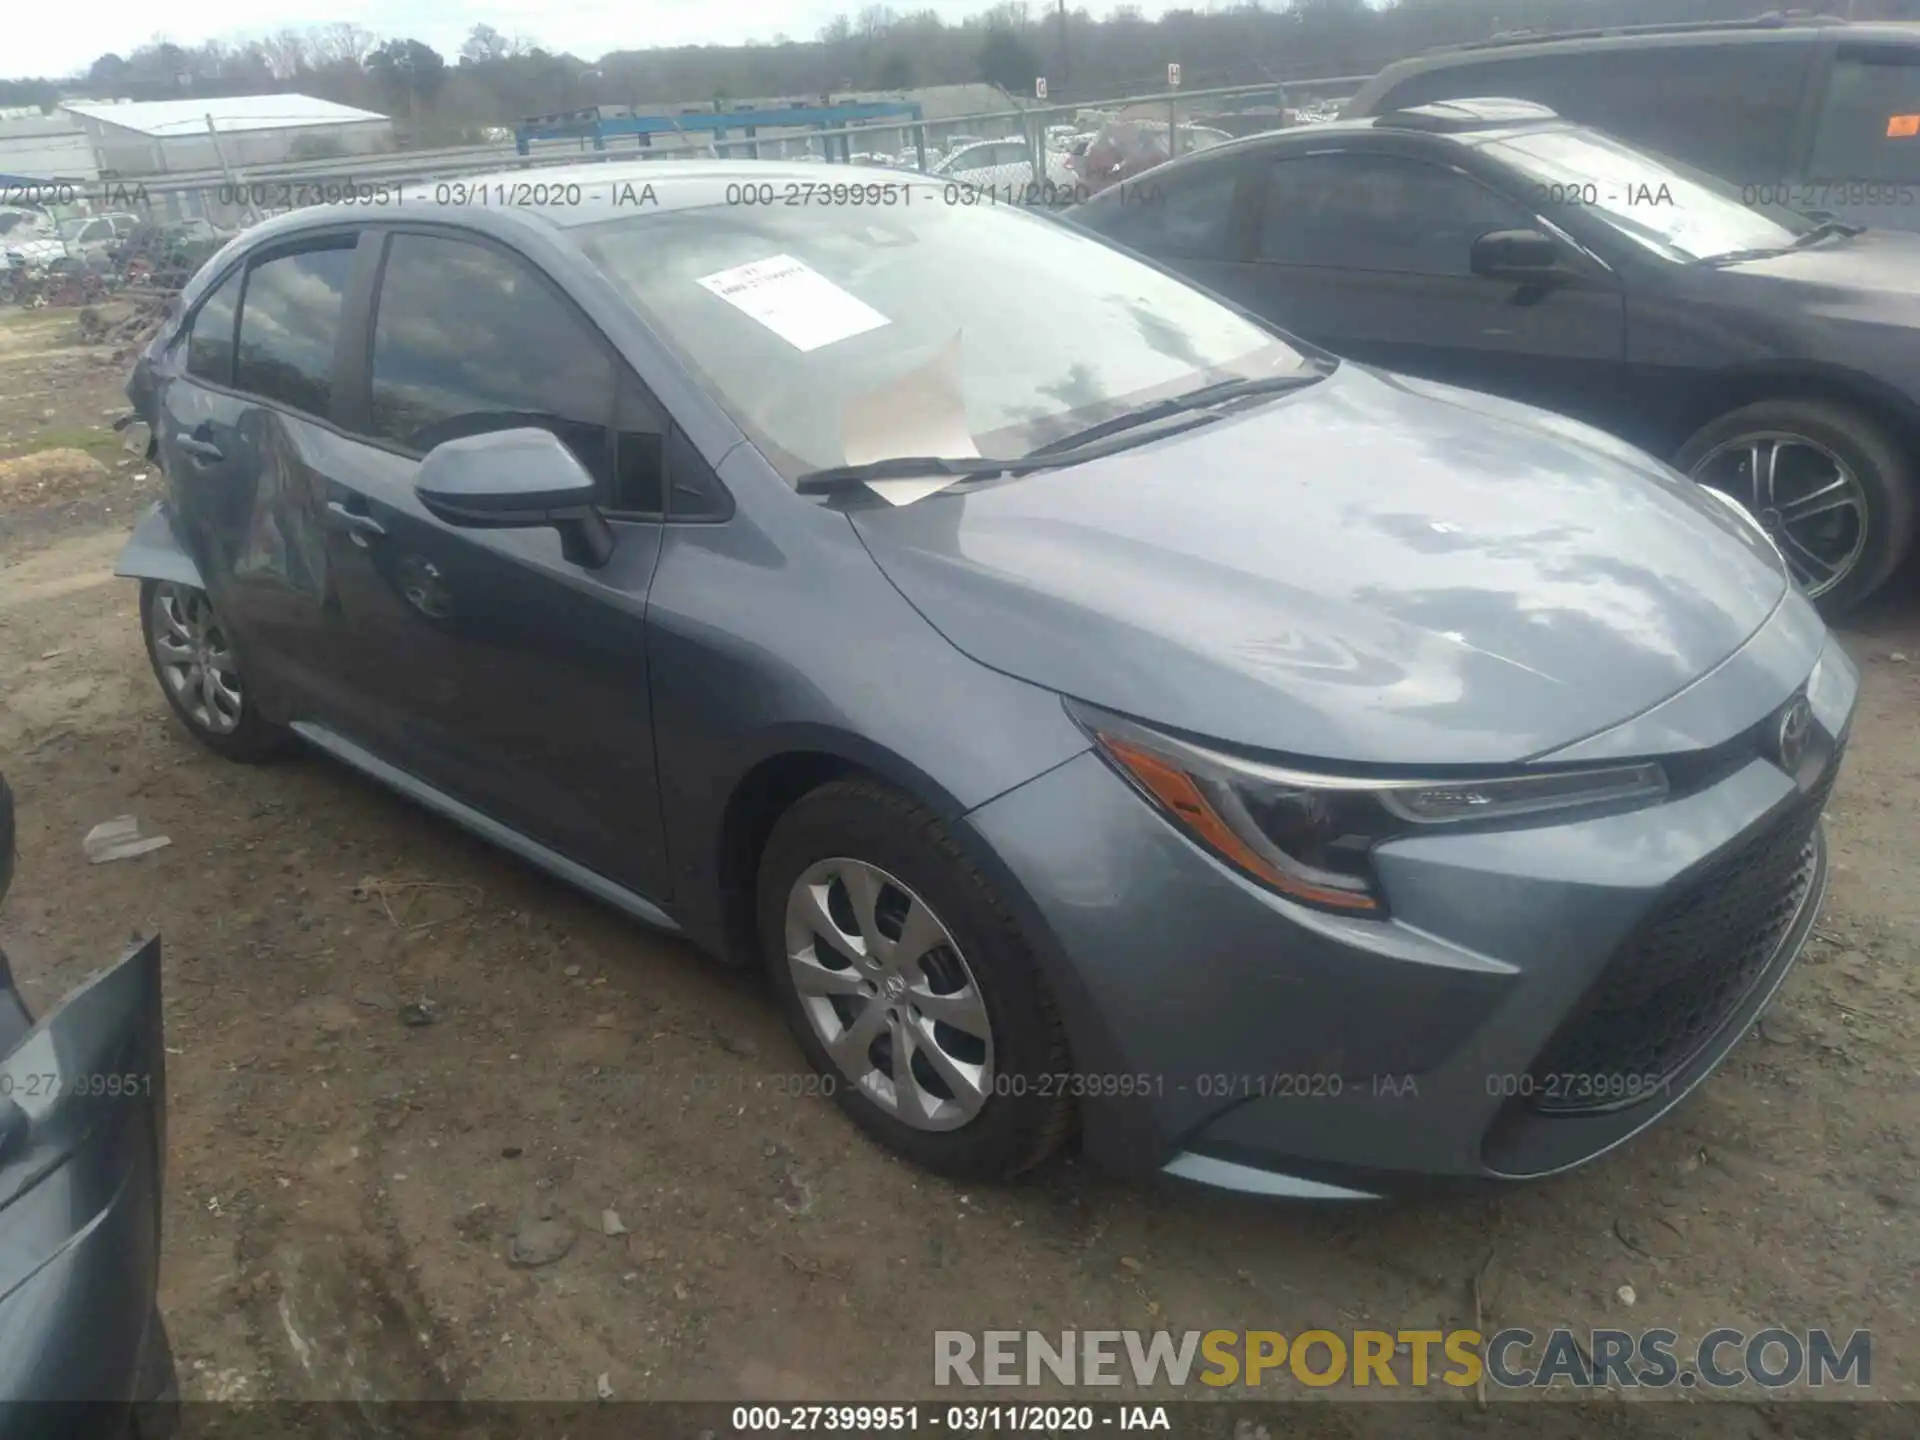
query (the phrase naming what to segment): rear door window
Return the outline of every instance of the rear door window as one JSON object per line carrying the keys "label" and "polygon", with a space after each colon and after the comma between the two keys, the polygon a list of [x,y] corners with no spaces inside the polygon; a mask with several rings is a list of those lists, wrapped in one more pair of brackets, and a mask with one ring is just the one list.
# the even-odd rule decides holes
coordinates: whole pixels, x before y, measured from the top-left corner
{"label": "rear door window", "polygon": [[341,326],[343,299],[353,261],[353,239],[330,240],[322,246],[276,255],[250,266],[244,287],[233,382],[236,388],[320,418],[330,417],[334,358]]}
{"label": "rear door window", "polygon": [[223,386],[231,385],[233,374],[234,335],[243,271],[237,268],[202,302],[193,319],[187,340],[186,372],[193,377]]}
{"label": "rear door window", "polygon": [[1814,137],[1806,178],[1821,182],[1920,182],[1920,48],[1858,49],[1844,46],[1835,61]]}
{"label": "rear door window", "polygon": [[1111,239],[1149,256],[1169,258],[1225,261],[1235,259],[1234,230],[1235,201],[1241,165],[1221,164],[1204,168],[1200,173],[1158,182],[1150,180],[1123,183],[1115,195],[1100,206],[1099,230]]}

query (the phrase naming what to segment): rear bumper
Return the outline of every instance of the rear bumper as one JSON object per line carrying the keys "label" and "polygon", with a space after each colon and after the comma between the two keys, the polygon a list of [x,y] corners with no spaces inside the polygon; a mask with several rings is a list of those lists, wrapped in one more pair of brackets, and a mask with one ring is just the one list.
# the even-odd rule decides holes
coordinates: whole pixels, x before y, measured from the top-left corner
{"label": "rear bumper", "polygon": [[181,542],[170,502],[164,499],[154,503],[142,516],[117,559],[114,574],[121,577],[170,582],[198,589],[206,588],[197,566]]}
{"label": "rear bumper", "polygon": [[[1814,704],[1827,755],[1795,778],[1754,752],[1656,807],[1539,826],[1404,839],[1377,852],[1393,918],[1360,921],[1303,909],[1245,880],[1176,833],[1090,752],[974,812],[969,821],[996,862],[1063,1009],[1081,1077],[1083,1142],[1090,1159],[1126,1174],[1161,1172],[1228,1188],[1313,1199],[1370,1198],[1436,1180],[1507,1181],[1548,1176],[1592,1160],[1660,1120],[1725,1059],[1783,981],[1812,928],[1827,878],[1816,814],[1835,770],[1855,698],[1854,671],[1842,660],[1820,685]],[[1696,899],[1721,892],[1725,866],[1758,848],[1791,855],[1791,884],[1759,908],[1771,917],[1723,985],[1714,970],[1700,1021],[1662,1054],[1657,1074],[1583,1074],[1578,1083],[1600,1099],[1554,1114],[1541,1072],[1636,956],[1645,961],[1651,934],[1675,944],[1674,914],[1695,917],[1677,933],[1704,956]]]}

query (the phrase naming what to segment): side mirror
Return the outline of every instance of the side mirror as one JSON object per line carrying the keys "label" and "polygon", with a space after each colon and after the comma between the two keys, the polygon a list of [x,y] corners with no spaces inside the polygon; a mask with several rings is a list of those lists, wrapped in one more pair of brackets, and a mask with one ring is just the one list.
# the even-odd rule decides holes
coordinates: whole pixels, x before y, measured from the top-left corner
{"label": "side mirror", "polygon": [[1471,272],[1479,276],[1527,281],[1539,281],[1567,273],[1559,244],[1544,233],[1529,228],[1488,232],[1474,240],[1470,255]]}
{"label": "side mirror", "polygon": [[596,483],[572,452],[548,430],[528,427],[496,431],[444,441],[430,450],[421,462],[414,484],[415,493],[428,512],[450,525],[482,529],[555,528],[559,533],[565,558],[587,568],[600,568],[610,558],[615,543],[612,528],[595,507]]}

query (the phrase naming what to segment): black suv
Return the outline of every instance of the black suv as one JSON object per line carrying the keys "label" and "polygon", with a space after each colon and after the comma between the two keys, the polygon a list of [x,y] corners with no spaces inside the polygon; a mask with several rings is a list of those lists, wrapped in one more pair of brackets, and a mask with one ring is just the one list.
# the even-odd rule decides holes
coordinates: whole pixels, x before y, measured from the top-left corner
{"label": "black suv", "polygon": [[1537,101],[1564,117],[1691,163],[1739,184],[1748,202],[1822,211],[1868,225],[1920,230],[1920,24],[1847,22],[1833,17],[1769,15],[1748,21],[1628,27],[1544,35],[1522,33],[1427,53],[1392,64],[1362,87],[1342,112],[1347,117],[1375,116],[1443,100],[1501,95]]}

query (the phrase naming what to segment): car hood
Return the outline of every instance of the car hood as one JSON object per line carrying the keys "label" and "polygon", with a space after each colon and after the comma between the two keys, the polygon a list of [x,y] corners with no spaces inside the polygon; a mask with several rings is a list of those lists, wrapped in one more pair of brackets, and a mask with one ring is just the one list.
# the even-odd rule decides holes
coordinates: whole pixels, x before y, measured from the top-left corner
{"label": "car hood", "polygon": [[885,574],[950,642],[985,666],[1188,734],[1289,756],[1363,764],[1511,763],[1551,751],[1644,712],[1728,658],[1763,624],[1787,590],[1782,564],[1756,526],[1650,457],[1592,428],[1501,399],[1347,365],[1314,386],[1203,427],[1069,468],[854,513],[852,521]]}
{"label": "car hood", "polygon": [[[1727,264],[1718,270],[1728,285],[1792,283],[1829,296],[1835,308],[1845,310],[1851,300],[1860,302],[1862,319],[1882,320],[1888,318],[1880,307],[1889,296],[1909,302],[1920,302],[1920,234],[1873,227],[1858,235],[1827,240],[1803,250],[1785,252]],[[1920,313],[1920,303],[1902,307]]]}

